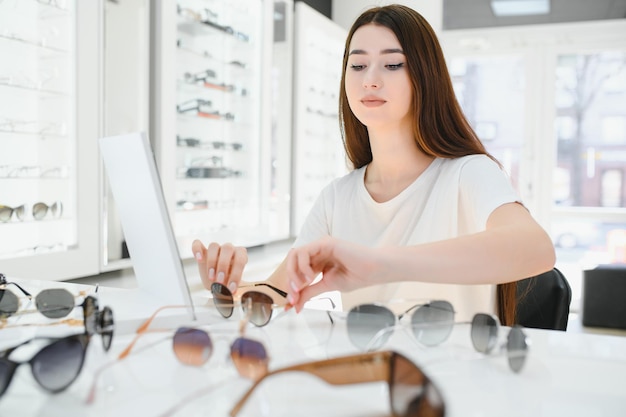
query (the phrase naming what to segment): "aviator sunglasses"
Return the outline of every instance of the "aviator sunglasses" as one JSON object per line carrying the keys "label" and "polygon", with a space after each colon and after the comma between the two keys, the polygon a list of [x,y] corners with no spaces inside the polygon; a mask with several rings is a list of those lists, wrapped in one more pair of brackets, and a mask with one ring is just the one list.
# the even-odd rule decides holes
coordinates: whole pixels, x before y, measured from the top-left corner
{"label": "aviator sunglasses", "polygon": [[404,356],[393,351],[378,351],[374,352],[341,357],[295,365],[271,371],[255,382],[237,403],[231,411],[229,416],[234,417],[239,413],[258,386],[269,376],[289,372],[304,372],[315,376],[332,385],[342,385],[375,382],[387,382],[390,405],[393,415],[397,417],[443,417],[445,410],[442,394],[435,384],[417,366]]}
{"label": "aviator sunglasses", "polygon": [[[225,286],[219,283],[213,283],[210,288],[216,308],[224,318],[228,318],[232,316],[235,305],[240,304],[244,312],[249,318],[250,322],[259,327],[265,326],[271,320],[273,309],[282,307],[274,302],[270,296],[260,291],[247,291],[242,294],[239,302],[235,302],[232,292]],[[287,293],[267,283],[257,283],[241,287],[241,288],[263,286],[269,288],[284,298],[287,298]]]}
{"label": "aviator sunglasses", "polygon": [[[108,351],[111,346],[114,328],[113,312],[109,307],[99,308],[97,299],[92,296],[87,296],[82,304],[85,329],[84,333],[76,334],[61,338],[36,337],[0,352],[0,397],[5,393],[11,382],[17,368],[23,364],[29,364],[34,378],[41,387],[52,393],[58,393],[69,387],[80,374],[83,366],[88,346],[92,336],[97,333],[101,335],[104,350]],[[42,340],[51,340],[27,361],[20,362],[9,359],[10,355],[21,347]]]}
{"label": "aviator sunglasses", "polygon": [[[66,289],[62,288],[43,289],[35,296],[35,302],[36,310],[46,317],[54,319],[66,317],[76,306],[75,301],[76,297]],[[20,298],[5,287],[10,285],[14,285],[31,301],[32,295],[22,287],[16,283],[7,281],[6,277],[0,273],[0,286],[5,288],[0,288],[0,319],[5,319],[17,314],[24,314],[34,312],[29,310],[23,311],[19,311],[20,305]]]}
{"label": "aviator sunglasses", "polygon": [[387,342],[397,324],[405,317],[410,314],[410,326],[417,341],[426,346],[434,346],[440,344],[448,338],[451,332],[455,314],[453,307],[447,300],[436,300],[421,304],[416,304],[397,316],[387,307],[377,304],[364,304],[353,307],[347,314],[347,329],[350,340],[354,346],[362,350],[374,350],[378,349]]}

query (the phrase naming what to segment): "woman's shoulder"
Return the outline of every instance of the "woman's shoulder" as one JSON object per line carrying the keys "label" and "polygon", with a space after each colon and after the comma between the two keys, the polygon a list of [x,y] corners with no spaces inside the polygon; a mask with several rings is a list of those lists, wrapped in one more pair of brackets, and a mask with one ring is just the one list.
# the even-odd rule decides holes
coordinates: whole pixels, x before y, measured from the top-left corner
{"label": "woman's shoulder", "polygon": [[465,171],[469,169],[474,170],[492,170],[495,168],[499,170],[500,168],[499,164],[492,158],[484,154],[475,154],[456,158],[443,158],[441,162],[441,166],[443,170],[456,171],[464,170]]}

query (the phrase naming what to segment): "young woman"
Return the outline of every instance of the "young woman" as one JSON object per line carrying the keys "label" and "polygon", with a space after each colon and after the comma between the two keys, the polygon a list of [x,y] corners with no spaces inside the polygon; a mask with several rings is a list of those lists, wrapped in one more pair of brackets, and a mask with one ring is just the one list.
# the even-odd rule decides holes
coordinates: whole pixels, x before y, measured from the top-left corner
{"label": "young woman", "polygon": [[[486,150],[464,117],[455,96],[443,54],[433,29],[420,14],[405,5],[392,5],[366,10],[354,23],[346,39],[339,107],[345,149],[353,168],[349,174],[332,182],[321,193],[287,257],[267,281],[288,292],[288,302],[299,310],[308,299],[326,291],[341,290],[345,308],[365,301],[383,301],[391,298],[448,299],[466,319],[475,311],[496,310],[504,324],[513,324],[515,311],[515,281],[545,272],[554,266],[555,254],[551,239],[525,208],[499,164]],[[210,243],[206,249],[200,241],[194,241],[193,248],[205,286],[217,280],[236,290],[247,261],[245,248]],[[492,290],[497,284],[497,304]]]}

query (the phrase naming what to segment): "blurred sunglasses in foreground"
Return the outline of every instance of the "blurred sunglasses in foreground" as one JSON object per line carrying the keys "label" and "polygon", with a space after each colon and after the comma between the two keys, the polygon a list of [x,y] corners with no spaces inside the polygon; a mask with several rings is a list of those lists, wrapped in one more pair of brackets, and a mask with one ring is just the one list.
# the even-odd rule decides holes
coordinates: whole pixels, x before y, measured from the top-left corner
{"label": "blurred sunglasses in foreground", "polygon": [[[37,337],[19,344],[0,353],[0,397],[5,393],[11,382],[17,368],[23,364],[29,364],[34,378],[41,387],[52,393],[57,393],[66,389],[74,382],[81,372],[91,337],[96,333],[101,335],[104,350],[108,351],[111,346],[114,328],[113,312],[108,306],[100,310],[97,299],[92,296],[87,296],[82,305],[84,318],[85,329],[84,333],[76,334],[61,338],[51,338]],[[19,362],[8,359],[10,355],[21,347],[40,340],[52,340],[42,348],[28,361]]]}
{"label": "blurred sunglasses in foreground", "polygon": [[[266,349],[262,343],[244,336],[248,318],[246,317],[240,323],[240,337],[234,340],[230,347],[230,357],[240,376],[254,380],[259,379],[268,372],[269,359]],[[181,363],[191,366],[201,366],[208,362],[212,355],[214,350],[213,340],[208,332],[199,328],[187,327],[178,327],[172,337],[172,346],[175,356]],[[100,374],[105,370],[134,353],[139,353],[171,338],[160,339],[132,351],[140,337],[146,333],[172,331],[168,329],[150,329],[150,325],[154,320],[158,313],[169,308],[188,308],[188,306],[164,306],[155,311],[137,330],[134,338],[124,350],[118,355],[117,360],[104,365],[95,372],[93,382],[86,401],[89,405],[95,401],[97,381]],[[248,307],[246,311],[252,311]]]}
{"label": "blurred sunglasses in foreground", "polygon": [[[233,315],[234,307],[238,304],[240,304],[246,316],[249,317],[249,321],[258,327],[262,327],[269,323],[274,309],[284,307],[272,301],[274,300],[268,295],[259,291],[248,291],[242,294],[240,302],[236,302],[231,291],[225,285],[218,283],[213,283],[210,288],[216,308],[224,318],[229,318]],[[287,298],[287,293],[267,283],[257,283],[249,285],[242,285],[240,288],[263,286],[269,288],[285,299]]]}
{"label": "blurred sunglasses in foreground", "polygon": [[270,372],[255,382],[229,413],[233,417],[239,413],[255,390],[267,377],[281,373],[290,372],[304,372],[315,376],[332,385],[342,385],[373,382],[387,382],[391,409],[394,416],[399,417],[439,417],[444,416],[444,405],[443,398],[439,390],[425,374],[414,364],[401,354],[391,351],[378,351],[300,364],[279,369]]}

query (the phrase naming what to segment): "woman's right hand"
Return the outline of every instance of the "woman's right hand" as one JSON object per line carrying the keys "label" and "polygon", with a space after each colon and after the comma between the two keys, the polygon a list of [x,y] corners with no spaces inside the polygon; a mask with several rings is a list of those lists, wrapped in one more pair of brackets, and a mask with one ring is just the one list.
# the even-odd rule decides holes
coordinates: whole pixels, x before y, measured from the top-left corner
{"label": "woman's right hand", "polygon": [[195,240],[192,244],[192,250],[197,263],[202,282],[206,289],[210,289],[212,283],[217,282],[227,286],[232,293],[235,293],[239,285],[245,266],[248,261],[247,248],[235,246],[230,243],[220,244],[213,242],[206,246],[199,240]]}

